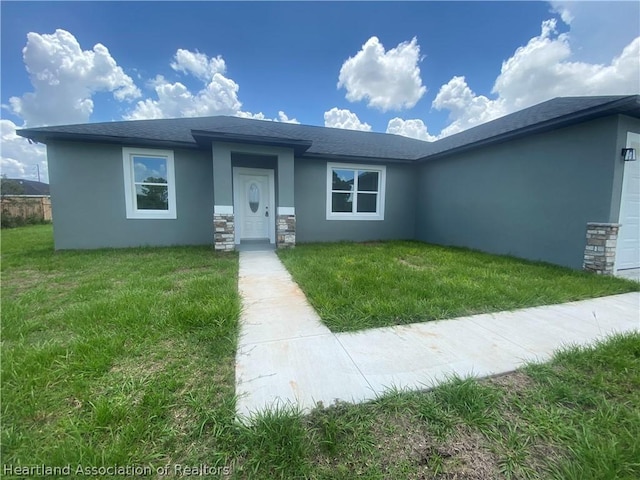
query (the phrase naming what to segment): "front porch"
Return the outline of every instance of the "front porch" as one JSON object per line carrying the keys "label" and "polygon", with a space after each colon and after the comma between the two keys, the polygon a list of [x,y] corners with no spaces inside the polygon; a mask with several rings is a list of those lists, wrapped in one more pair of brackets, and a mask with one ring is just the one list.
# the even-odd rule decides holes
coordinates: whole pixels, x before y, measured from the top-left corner
{"label": "front porch", "polygon": [[212,142],[214,198],[214,250],[223,251],[293,247],[296,241],[296,220],[294,202],[294,149],[283,147]]}

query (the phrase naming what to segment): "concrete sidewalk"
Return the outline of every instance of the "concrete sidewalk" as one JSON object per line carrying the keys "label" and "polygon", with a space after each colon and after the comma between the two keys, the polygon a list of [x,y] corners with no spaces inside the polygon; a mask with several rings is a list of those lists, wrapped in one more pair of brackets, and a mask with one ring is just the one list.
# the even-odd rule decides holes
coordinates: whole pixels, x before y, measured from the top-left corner
{"label": "concrete sidewalk", "polygon": [[568,344],[589,344],[614,332],[626,332],[640,329],[640,296],[638,292],[569,303],[400,326],[368,330],[354,333],[333,333],[325,326],[273,251],[256,251],[240,253],[239,289],[242,299],[241,332],[236,359],[237,414],[241,417],[268,407],[294,405],[308,411],[320,400],[327,405],[338,399],[353,403],[375,398],[391,387],[417,389],[432,387],[451,374],[485,376],[512,371],[528,361],[545,361],[556,349]]}

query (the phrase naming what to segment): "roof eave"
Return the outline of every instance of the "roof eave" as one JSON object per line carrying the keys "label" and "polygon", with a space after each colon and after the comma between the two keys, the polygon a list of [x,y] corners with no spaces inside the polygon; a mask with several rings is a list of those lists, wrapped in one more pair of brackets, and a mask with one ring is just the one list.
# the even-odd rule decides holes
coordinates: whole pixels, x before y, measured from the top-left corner
{"label": "roof eave", "polygon": [[197,149],[201,147],[195,142],[185,142],[144,138],[138,137],[129,137],[87,134],[82,134],[63,132],[50,132],[24,129],[15,131],[17,134],[32,141],[45,144],[55,141],[84,142],[93,143],[101,143],[123,145],[130,145],[169,148],[167,147],[190,149]]}
{"label": "roof eave", "polygon": [[[493,144],[501,143],[528,135],[539,133],[543,133],[554,129],[573,125],[587,121],[612,115],[635,113],[640,119],[640,95],[633,95],[609,103],[588,109],[583,110],[511,131],[488,138],[477,141],[418,158],[418,162],[422,162],[440,158],[451,155],[464,152],[469,150]],[[623,107],[628,107],[622,111]]]}
{"label": "roof eave", "polygon": [[361,162],[384,163],[402,163],[409,164],[414,162],[418,159],[405,159],[385,157],[380,157],[360,156],[340,154],[329,154],[314,152],[306,152],[301,158],[307,158],[322,159],[349,162]]}
{"label": "roof eave", "polygon": [[299,155],[303,154],[311,147],[312,143],[310,140],[297,139],[269,136],[250,135],[192,129],[191,133],[195,141],[201,145],[209,145],[214,142],[240,143],[244,144],[259,145],[278,147],[292,148],[295,154]]}

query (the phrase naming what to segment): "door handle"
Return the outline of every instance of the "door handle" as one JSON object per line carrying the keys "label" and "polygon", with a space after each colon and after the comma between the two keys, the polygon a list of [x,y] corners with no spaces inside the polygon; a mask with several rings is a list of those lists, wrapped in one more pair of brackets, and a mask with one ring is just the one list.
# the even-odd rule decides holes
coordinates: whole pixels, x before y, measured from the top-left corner
{"label": "door handle", "polygon": [[265,209],[265,217],[269,217],[268,206],[266,206]]}

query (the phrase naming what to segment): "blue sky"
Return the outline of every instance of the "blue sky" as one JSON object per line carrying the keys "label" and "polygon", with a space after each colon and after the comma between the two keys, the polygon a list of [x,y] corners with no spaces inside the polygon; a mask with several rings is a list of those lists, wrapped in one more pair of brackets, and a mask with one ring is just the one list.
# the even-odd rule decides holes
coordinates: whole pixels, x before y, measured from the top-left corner
{"label": "blue sky", "polygon": [[1,3],[2,133],[2,173],[33,179],[36,162],[47,177],[44,149],[15,136],[16,127],[147,118],[224,114],[400,134],[431,141],[556,96],[640,93],[640,3],[634,2],[353,2],[6,2]]}

